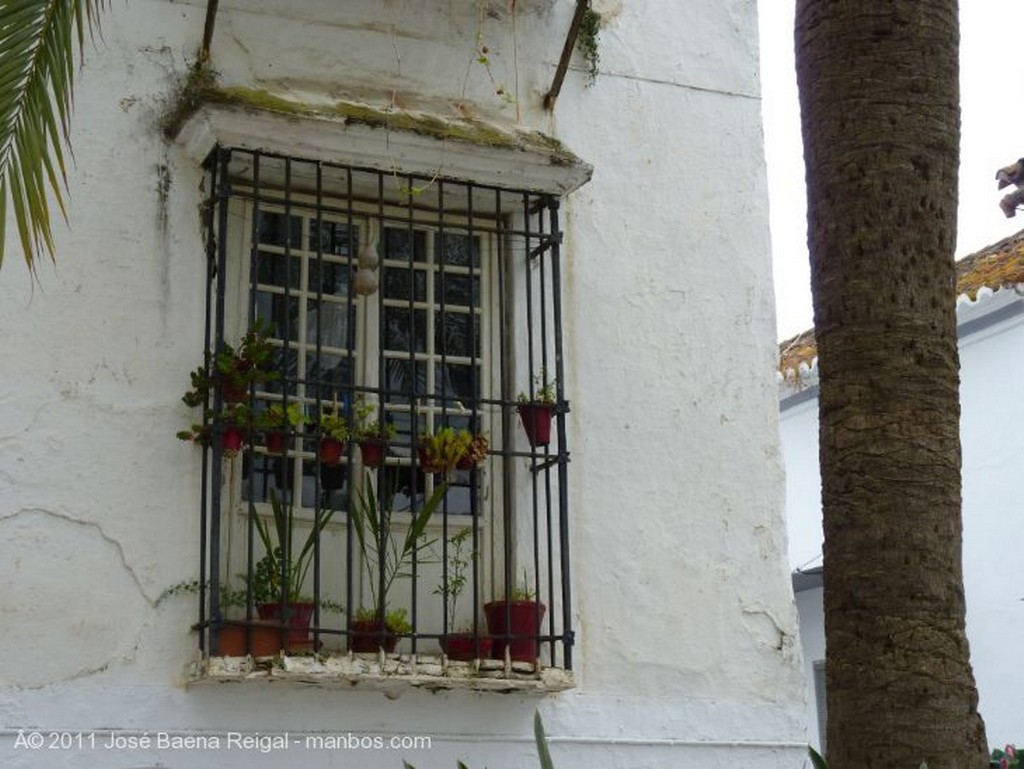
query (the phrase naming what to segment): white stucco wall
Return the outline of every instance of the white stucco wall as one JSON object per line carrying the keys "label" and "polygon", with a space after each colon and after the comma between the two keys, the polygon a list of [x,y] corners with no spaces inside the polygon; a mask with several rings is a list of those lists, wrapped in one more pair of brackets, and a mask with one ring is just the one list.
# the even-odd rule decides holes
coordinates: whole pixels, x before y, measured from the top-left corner
{"label": "white stucco wall", "polygon": [[[1024,587],[1015,564],[1019,561],[1017,544],[1024,533],[1024,493],[1019,480],[1024,461],[1024,433],[1019,428],[1024,412],[1020,397],[1020,382],[1024,380],[1024,364],[1019,353],[1024,347],[1024,305],[1015,290],[1003,290],[993,294],[985,289],[976,303],[962,299],[957,309],[960,324],[962,483],[964,533],[963,561],[967,611],[967,629],[973,666],[990,746],[1019,742],[1024,723],[1018,698],[1024,679],[1020,664],[1019,639],[1024,631]],[[791,568],[820,564],[822,534],[817,446],[817,400],[812,398],[782,410],[780,426],[787,476],[787,512]],[[824,657],[823,620],[820,609],[820,589],[797,596],[805,664]],[[810,735],[817,735],[816,714],[809,707]]]}
{"label": "white stucco wall", "polygon": [[[154,602],[164,587],[197,574],[199,454],[172,437],[190,415],[178,400],[201,347],[205,258],[198,224],[201,172],[179,146],[166,144],[154,127],[200,38],[206,3],[134,0],[114,7],[77,83],[69,227],[57,226],[58,268],[41,263],[38,288],[28,281],[11,229],[0,284],[0,325],[5,331],[5,363],[0,373],[0,606],[4,664],[0,678],[0,762],[7,766],[277,766],[281,756],[241,750],[107,749],[108,732],[222,736],[229,732],[431,734],[430,753],[361,752],[355,757],[295,749],[288,759],[309,766],[452,766],[457,755],[473,766],[527,766],[534,762],[530,720],[535,707],[543,713],[558,766],[801,767],[804,759],[804,691],[787,566],[777,426],[766,187],[761,141],[754,1],[608,3],[601,41],[602,74],[588,90],[579,71],[570,72],[553,116],[540,110],[573,10],[569,0],[520,2],[513,28],[504,2],[487,28],[494,77],[512,88],[515,104],[496,98],[488,75],[474,65],[475,3],[221,1],[212,60],[224,83],[279,89],[301,98],[378,97],[394,92],[405,102],[441,110],[460,100],[486,116],[548,131],[595,166],[593,181],[567,199],[564,309],[570,414],[573,589],[578,628],[576,689],[550,697],[409,691],[394,701],[375,693],[281,685],[183,686],[183,672],[195,649],[191,601]],[[96,747],[35,752],[18,743],[19,729],[95,733]]]}

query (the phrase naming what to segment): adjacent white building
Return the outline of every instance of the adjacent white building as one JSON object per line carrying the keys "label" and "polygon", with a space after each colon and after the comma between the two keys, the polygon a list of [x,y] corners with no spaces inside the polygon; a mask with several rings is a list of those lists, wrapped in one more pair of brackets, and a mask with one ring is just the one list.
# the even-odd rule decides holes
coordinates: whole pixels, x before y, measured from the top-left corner
{"label": "adjacent white building", "polygon": [[[135,0],[112,4],[76,82],[67,226],[56,223],[57,265],[40,264],[37,285],[22,267],[12,226],[0,280],[4,364],[0,369],[0,764],[11,767],[402,766],[532,766],[532,713],[543,715],[558,766],[800,767],[805,759],[804,685],[787,559],[773,363],[775,346],[754,2],[600,2],[597,81],[576,52],[552,110],[544,109],[577,5],[569,0],[349,0],[220,0],[207,68],[192,76],[212,1]],[[200,414],[180,401],[208,345],[237,344],[254,317],[275,322],[272,344],[283,378],[257,395],[263,405],[291,400],[313,419],[336,398],[344,410],[362,392],[400,432],[387,466],[410,485],[407,503],[423,504],[410,436],[463,417],[489,433],[492,452],[476,472],[459,471],[449,525],[476,523],[481,566],[476,593],[463,595],[460,618],[468,618],[523,574],[548,605],[538,666],[452,667],[440,657],[437,640],[445,626],[432,565],[398,581],[391,600],[416,619],[397,656],[350,658],[344,651],[351,613],[368,595],[345,512],[338,510],[321,540],[319,592],[347,609],[321,615],[325,658],[293,655],[268,666],[209,658],[218,609],[189,593],[158,600],[170,585],[212,574],[227,584],[246,568],[248,498],[267,521],[269,488],[295,497],[306,532],[315,495],[363,483],[358,449],[350,446],[338,478],[320,469],[312,431],[278,463],[257,436],[234,459],[174,439]],[[519,428],[513,400],[542,366],[560,372],[561,426],[547,451],[533,451]],[[373,273],[376,291],[351,292],[357,268]],[[369,245],[380,264],[356,264]]]}
{"label": "adjacent white building", "polygon": [[[1017,571],[1017,544],[1024,529],[1024,492],[1019,481],[1024,462],[1024,437],[1016,427],[1024,416],[1019,384],[1024,368],[1019,351],[1024,347],[1024,233],[1016,234],[958,261],[958,314],[961,373],[962,492],[964,537],[963,562],[967,609],[967,628],[973,667],[990,745],[997,746],[1018,742],[1022,727],[1019,691],[1024,682],[1017,639],[1024,630],[1024,586]],[[824,741],[824,674],[825,645],[822,600],[822,535],[818,442],[816,364],[811,331],[780,344],[784,380],[780,393],[780,424],[786,468],[789,557],[798,609],[808,691],[808,721],[813,745]]]}

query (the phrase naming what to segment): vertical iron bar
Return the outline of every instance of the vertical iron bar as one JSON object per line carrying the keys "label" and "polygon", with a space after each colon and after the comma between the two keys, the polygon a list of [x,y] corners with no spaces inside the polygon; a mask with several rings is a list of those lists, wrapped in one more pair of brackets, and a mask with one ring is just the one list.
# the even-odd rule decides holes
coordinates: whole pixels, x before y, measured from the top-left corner
{"label": "vertical iron bar", "polygon": [[558,438],[558,482],[560,570],[562,593],[562,623],[564,664],[566,670],[572,670],[574,635],[572,627],[570,550],[567,470],[568,460],[566,420],[568,405],[565,399],[563,346],[561,318],[561,267],[560,262],[562,235],[558,222],[559,201],[553,198],[550,202],[551,230],[554,238],[551,257],[552,271],[552,293],[554,324],[554,345],[556,388],[556,426]]}
{"label": "vertical iron bar", "polygon": [[[209,374],[211,365],[210,352],[214,282],[217,278],[217,234],[215,230],[217,204],[218,176],[218,163],[222,149],[218,144],[207,158],[205,164],[210,186],[204,214],[206,232],[207,282],[205,296],[204,325],[204,369]],[[198,619],[200,652],[208,650],[212,634],[206,624],[208,551],[209,542],[208,529],[210,518],[208,494],[209,490],[209,446],[203,446],[201,469],[200,534],[199,614]],[[203,402],[203,429],[209,428],[209,396]]]}
{"label": "vertical iron bar", "polygon": [[[255,597],[253,591],[253,580],[256,563],[254,550],[256,537],[254,517],[257,513],[251,492],[247,508],[246,531],[247,562],[246,601],[246,617],[247,625],[246,636],[247,650],[251,650],[252,622],[255,606]],[[254,285],[254,281],[258,281],[260,256],[259,249],[260,238],[261,166],[261,154],[255,151],[252,155],[253,165],[253,206],[250,230],[250,283]],[[249,324],[251,328],[255,307],[254,303],[250,308]]]}
{"label": "vertical iron bar", "polygon": [[[212,431],[212,462],[210,484],[211,491],[210,570],[211,591],[210,598],[211,619],[217,630],[210,646],[211,654],[216,655],[219,650],[219,630],[223,621],[220,603],[220,542],[221,532],[222,458],[221,431],[215,427]],[[214,362],[223,349],[224,341],[225,277],[227,250],[224,234],[228,226],[228,201],[230,197],[230,185],[228,170],[231,154],[230,150],[220,154],[220,167],[218,195],[219,208],[217,229],[221,235],[217,243],[218,273],[214,321],[215,349]],[[223,406],[221,388],[214,388],[213,414],[220,414]]]}

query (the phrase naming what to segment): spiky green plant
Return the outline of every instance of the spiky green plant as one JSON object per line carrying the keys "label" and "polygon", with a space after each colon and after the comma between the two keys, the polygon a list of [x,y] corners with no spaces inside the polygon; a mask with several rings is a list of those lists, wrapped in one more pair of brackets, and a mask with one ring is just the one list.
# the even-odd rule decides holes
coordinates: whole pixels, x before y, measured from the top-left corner
{"label": "spiky green plant", "polygon": [[66,185],[64,146],[68,141],[76,60],[75,49],[81,52],[87,31],[92,35],[98,30],[99,16],[110,0],[0,0],[0,265],[3,259],[6,228],[6,207],[9,198],[26,263],[32,273],[37,259],[44,253],[54,260],[55,253],[47,195],[51,194],[66,219],[63,190]]}

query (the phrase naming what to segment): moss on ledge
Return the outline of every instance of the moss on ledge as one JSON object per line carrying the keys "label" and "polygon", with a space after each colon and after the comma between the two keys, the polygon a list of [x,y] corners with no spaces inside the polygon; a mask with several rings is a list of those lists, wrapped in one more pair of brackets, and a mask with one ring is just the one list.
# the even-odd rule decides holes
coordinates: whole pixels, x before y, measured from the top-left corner
{"label": "moss on ledge", "polygon": [[462,118],[446,118],[427,113],[377,107],[353,102],[339,101],[332,104],[313,104],[284,98],[265,90],[242,87],[217,87],[205,71],[196,69],[192,72],[177,97],[176,103],[163,118],[162,127],[169,138],[175,137],[187,120],[205,104],[212,104],[271,112],[287,116],[339,122],[345,125],[361,125],[393,131],[413,133],[442,141],[449,140],[490,148],[540,152],[548,155],[552,165],[571,167],[582,162],[555,139],[536,131],[508,130],[477,120]]}

